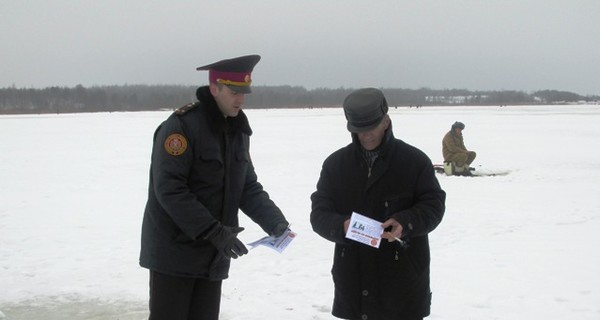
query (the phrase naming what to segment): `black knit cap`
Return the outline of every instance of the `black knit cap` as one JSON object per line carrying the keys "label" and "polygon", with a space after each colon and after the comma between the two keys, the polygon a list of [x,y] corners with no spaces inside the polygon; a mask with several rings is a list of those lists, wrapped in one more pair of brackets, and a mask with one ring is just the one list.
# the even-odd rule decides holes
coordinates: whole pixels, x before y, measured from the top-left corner
{"label": "black knit cap", "polygon": [[457,121],[452,125],[451,129],[453,130],[457,128],[460,128],[461,130],[465,128],[465,124],[461,122]]}
{"label": "black knit cap", "polygon": [[364,132],[372,129],[379,125],[388,111],[388,104],[381,90],[374,88],[363,88],[355,91],[346,97],[343,103],[343,107],[346,119],[347,119],[347,129],[351,132]]}

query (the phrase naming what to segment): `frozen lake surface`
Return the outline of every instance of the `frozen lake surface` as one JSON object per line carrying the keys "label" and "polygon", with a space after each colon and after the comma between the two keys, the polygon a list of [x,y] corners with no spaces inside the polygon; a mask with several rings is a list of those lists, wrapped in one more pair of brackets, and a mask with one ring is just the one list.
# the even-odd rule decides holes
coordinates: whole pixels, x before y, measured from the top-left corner
{"label": "frozen lake surface", "polygon": [[[437,176],[448,195],[445,219],[430,236],[432,255],[432,283],[433,299],[431,319],[600,319],[600,255],[597,249],[600,238],[600,106],[454,107],[390,108],[395,136],[425,151],[436,164],[441,162],[441,139],[455,120],[465,122],[465,145],[479,154],[473,166],[512,170],[508,176],[476,178]],[[141,221],[146,198],[151,142],[154,129],[170,112],[116,113],[0,116],[0,319],[143,319],[147,318],[148,272],[138,266]],[[324,158],[350,141],[342,109],[246,110],[253,129],[251,152],[260,181],[289,219],[299,236],[282,255],[262,247],[233,262],[229,280],[224,281],[221,320],[277,319],[316,320],[334,319],[330,314],[333,292],[330,270],[333,245],[313,233],[309,223],[310,201]],[[241,224],[247,229],[240,236],[245,243],[263,237],[262,231],[242,214]]]}

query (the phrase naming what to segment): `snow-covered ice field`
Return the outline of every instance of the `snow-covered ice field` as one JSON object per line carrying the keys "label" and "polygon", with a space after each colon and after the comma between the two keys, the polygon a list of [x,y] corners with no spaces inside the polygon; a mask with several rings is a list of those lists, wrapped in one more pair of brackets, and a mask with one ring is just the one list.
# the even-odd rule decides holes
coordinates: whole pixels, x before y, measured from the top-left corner
{"label": "snow-covered ice field", "polygon": [[[600,105],[570,106],[448,107],[390,108],[395,136],[426,151],[435,163],[441,163],[441,139],[455,120],[466,123],[464,133],[466,146],[479,154],[473,165],[512,171],[506,176],[468,178],[437,175],[448,195],[445,219],[431,235],[433,310],[429,319],[600,319],[600,145]],[[146,197],[149,162],[153,130],[170,112],[116,113],[0,116],[0,319],[103,319],[139,320],[147,318],[148,272],[138,266],[140,228]],[[282,255],[261,246],[233,263],[230,278],[224,282],[221,320],[283,319],[302,320],[331,320],[332,284],[330,273],[333,245],[314,234],[309,224],[310,201],[324,157],[350,141],[341,109],[276,110],[246,110],[254,131],[251,153],[261,182],[287,216],[298,236]],[[264,236],[258,227],[242,215],[242,241],[249,242]]]}

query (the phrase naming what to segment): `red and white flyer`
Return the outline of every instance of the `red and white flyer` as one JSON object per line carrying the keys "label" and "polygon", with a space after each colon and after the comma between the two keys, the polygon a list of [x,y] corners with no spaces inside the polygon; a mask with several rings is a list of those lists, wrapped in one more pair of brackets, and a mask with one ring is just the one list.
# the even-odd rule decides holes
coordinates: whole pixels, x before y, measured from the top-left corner
{"label": "red and white flyer", "polygon": [[375,248],[379,248],[381,240],[381,236],[383,232],[382,223],[378,221],[365,216],[353,211],[348,229],[346,233],[346,238],[368,245]]}
{"label": "red and white flyer", "polygon": [[274,250],[280,253],[282,253],[291,242],[297,235],[296,233],[292,231],[288,228],[282,235],[278,237],[270,236],[264,237],[256,241],[246,244],[252,249],[260,245],[265,246]]}

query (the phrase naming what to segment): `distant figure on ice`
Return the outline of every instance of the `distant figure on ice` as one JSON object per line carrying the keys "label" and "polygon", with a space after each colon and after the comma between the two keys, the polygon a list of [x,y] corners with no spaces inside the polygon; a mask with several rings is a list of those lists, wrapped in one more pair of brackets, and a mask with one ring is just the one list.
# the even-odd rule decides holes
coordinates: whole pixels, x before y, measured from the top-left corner
{"label": "distant figure on ice", "polygon": [[464,123],[457,121],[452,125],[450,131],[444,135],[442,143],[442,150],[444,161],[444,167],[447,174],[452,175],[471,175],[470,165],[476,157],[476,152],[468,150],[465,146],[462,133],[465,127]]}

